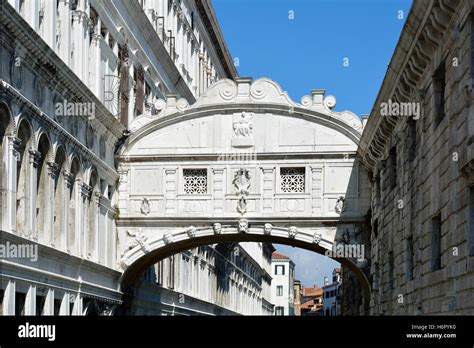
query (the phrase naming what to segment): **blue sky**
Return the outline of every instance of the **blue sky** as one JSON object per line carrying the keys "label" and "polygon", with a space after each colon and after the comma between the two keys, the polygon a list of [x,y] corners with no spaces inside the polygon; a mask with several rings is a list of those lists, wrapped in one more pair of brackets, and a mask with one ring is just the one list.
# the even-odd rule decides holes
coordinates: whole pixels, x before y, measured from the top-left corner
{"label": "blue sky", "polygon": [[[370,113],[412,2],[411,0],[213,0],[213,5],[228,46],[233,57],[239,60],[238,72],[241,77],[267,77],[275,80],[287,91],[292,99],[299,103],[302,96],[309,95],[312,89],[326,89],[326,94],[335,95],[337,102],[336,111],[349,110],[359,115]],[[327,258],[305,250],[285,246],[275,245],[278,251],[291,257],[297,265],[296,275],[306,286],[321,285],[324,276],[329,276],[337,263]]]}

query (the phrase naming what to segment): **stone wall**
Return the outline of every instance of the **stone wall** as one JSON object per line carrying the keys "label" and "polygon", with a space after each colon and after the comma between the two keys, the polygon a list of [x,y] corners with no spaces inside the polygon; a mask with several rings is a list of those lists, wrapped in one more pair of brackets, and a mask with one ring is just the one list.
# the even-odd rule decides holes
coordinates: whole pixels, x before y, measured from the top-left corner
{"label": "stone wall", "polygon": [[[468,124],[471,117],[472,81],[472,52],[473,22],[469,2],[433,1],[423,3],[415,1],[391,62],[393,72],[387,74],[362,137],[359,153],[372,173],[372,196],[371,277],[372,281],[371,314],[391,315],[438,314],[474,314],[474,257],[469,255],[468,245],[472,242],[472,234],[469,230],[470,219],[469,208],[469,187],[472,183],[472,170],[468,164],[470,131]],[[398,103],[417,103],[421,108],[421,115],[381,115],[382,104],[390,101]]]}

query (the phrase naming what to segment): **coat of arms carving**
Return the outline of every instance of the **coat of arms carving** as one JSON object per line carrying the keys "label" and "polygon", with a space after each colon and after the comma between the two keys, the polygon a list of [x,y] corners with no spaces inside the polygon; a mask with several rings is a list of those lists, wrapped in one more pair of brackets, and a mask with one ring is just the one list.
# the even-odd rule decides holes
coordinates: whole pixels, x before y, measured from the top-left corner
{"label": "coat of arms carving", "polygon": [[232,147],[250,147],[254,146],[254,114],[250,112],[244,112],[234,115],[233,124],[233,130]]}

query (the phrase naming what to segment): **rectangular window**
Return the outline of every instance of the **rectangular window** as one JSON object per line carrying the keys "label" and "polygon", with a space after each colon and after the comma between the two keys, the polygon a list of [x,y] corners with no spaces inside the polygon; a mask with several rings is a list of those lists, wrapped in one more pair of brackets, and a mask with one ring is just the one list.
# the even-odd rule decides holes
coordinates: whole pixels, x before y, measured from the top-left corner
{"label": "rectangular window", "polygon": [[305,167],[297,167],[295,168],[280,168],[281,191],[285,193],[305,193]]}
{"label": "rectangular window", "polygon": [[278,306],[280,307],[275,307],[275,315],[278,316],[283,316],[284,314],[284,307],[282,307]]}
{"label": "rectangular window", "polygon": [[277,286],[277,290],[276,288],[277,292],[276,295],[279,296],[283,296],[283,286],[279,286],[281,285]]}
{"label": "rectangular window", "polygon": [[285,275],[285,266],[283,265],[276,265],[275,268],[275,274],[278,275]]}
{"label": "rectangular window", "polygon": [[439,66],[436,70],[433,76],[433,95],[434,101],[433,105],[434,117],[434,126],[436,129],[443,119],[445,115],[445,89],[446,85],[445,76],[445,61],[442,61]]}
{"label": "rectangular window", "polygon": [[431,271],[435,271],[441,269],[441,217],[439,213],[438,215],[432,218],[431,225]]}
{"label": "rectangular window", "polygon": [[389,282],[389,286],[391,290],[393,290],[395,286],[394,277],[394,259],[393,252],[389,252],[388,255],[388,265],[389,271],[388,269]]}
{"label": "rectangular window", "polygon": [[183,169],[183,174],[184,192],[187,194],[207,194],[207,169]]}
{"label": "rectangular window", "polygon": [[468,255],[470,256],[474,256],[474,186],[469,187],[469,210],[468,241]]}

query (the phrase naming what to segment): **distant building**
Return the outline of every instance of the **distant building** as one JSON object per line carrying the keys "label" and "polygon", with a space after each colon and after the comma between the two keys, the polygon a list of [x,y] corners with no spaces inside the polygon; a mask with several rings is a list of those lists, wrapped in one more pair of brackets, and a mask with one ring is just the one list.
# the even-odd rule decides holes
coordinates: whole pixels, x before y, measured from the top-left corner
{"label": "distant building", "polygon": [[325,316],[336,316],[341,314],[341,305],[340,300],[342,288],[341,286],[342,282],[341,268],[334,268],[332,276],[332,283],[325,277],[323,289],[323,308]]}
{"label": "distant building", "polygon": [[272,301],[275,306],[274,311],[275,315],[294,315],[294,273],[295,265],[291,259],[287,256],[274,252],[272,255],[272,270],[273,274],[272,287]]}
{"label": "distant building", "polygon": [[300,316],[301,314],[301,282],[298,280],[294,280],[294,287],[293,285],[294,291],[294,315],[296,316]]}
{"label": "distant building", "polygon": [[301,302],[301,316],[307,316],[311,315],[312,316],[317,315],[315,316],[320,316],[324,315],[323,310],[323,289],[318,287],[315,285],[310,288],[301,288],[301,292],[300,296]]}

